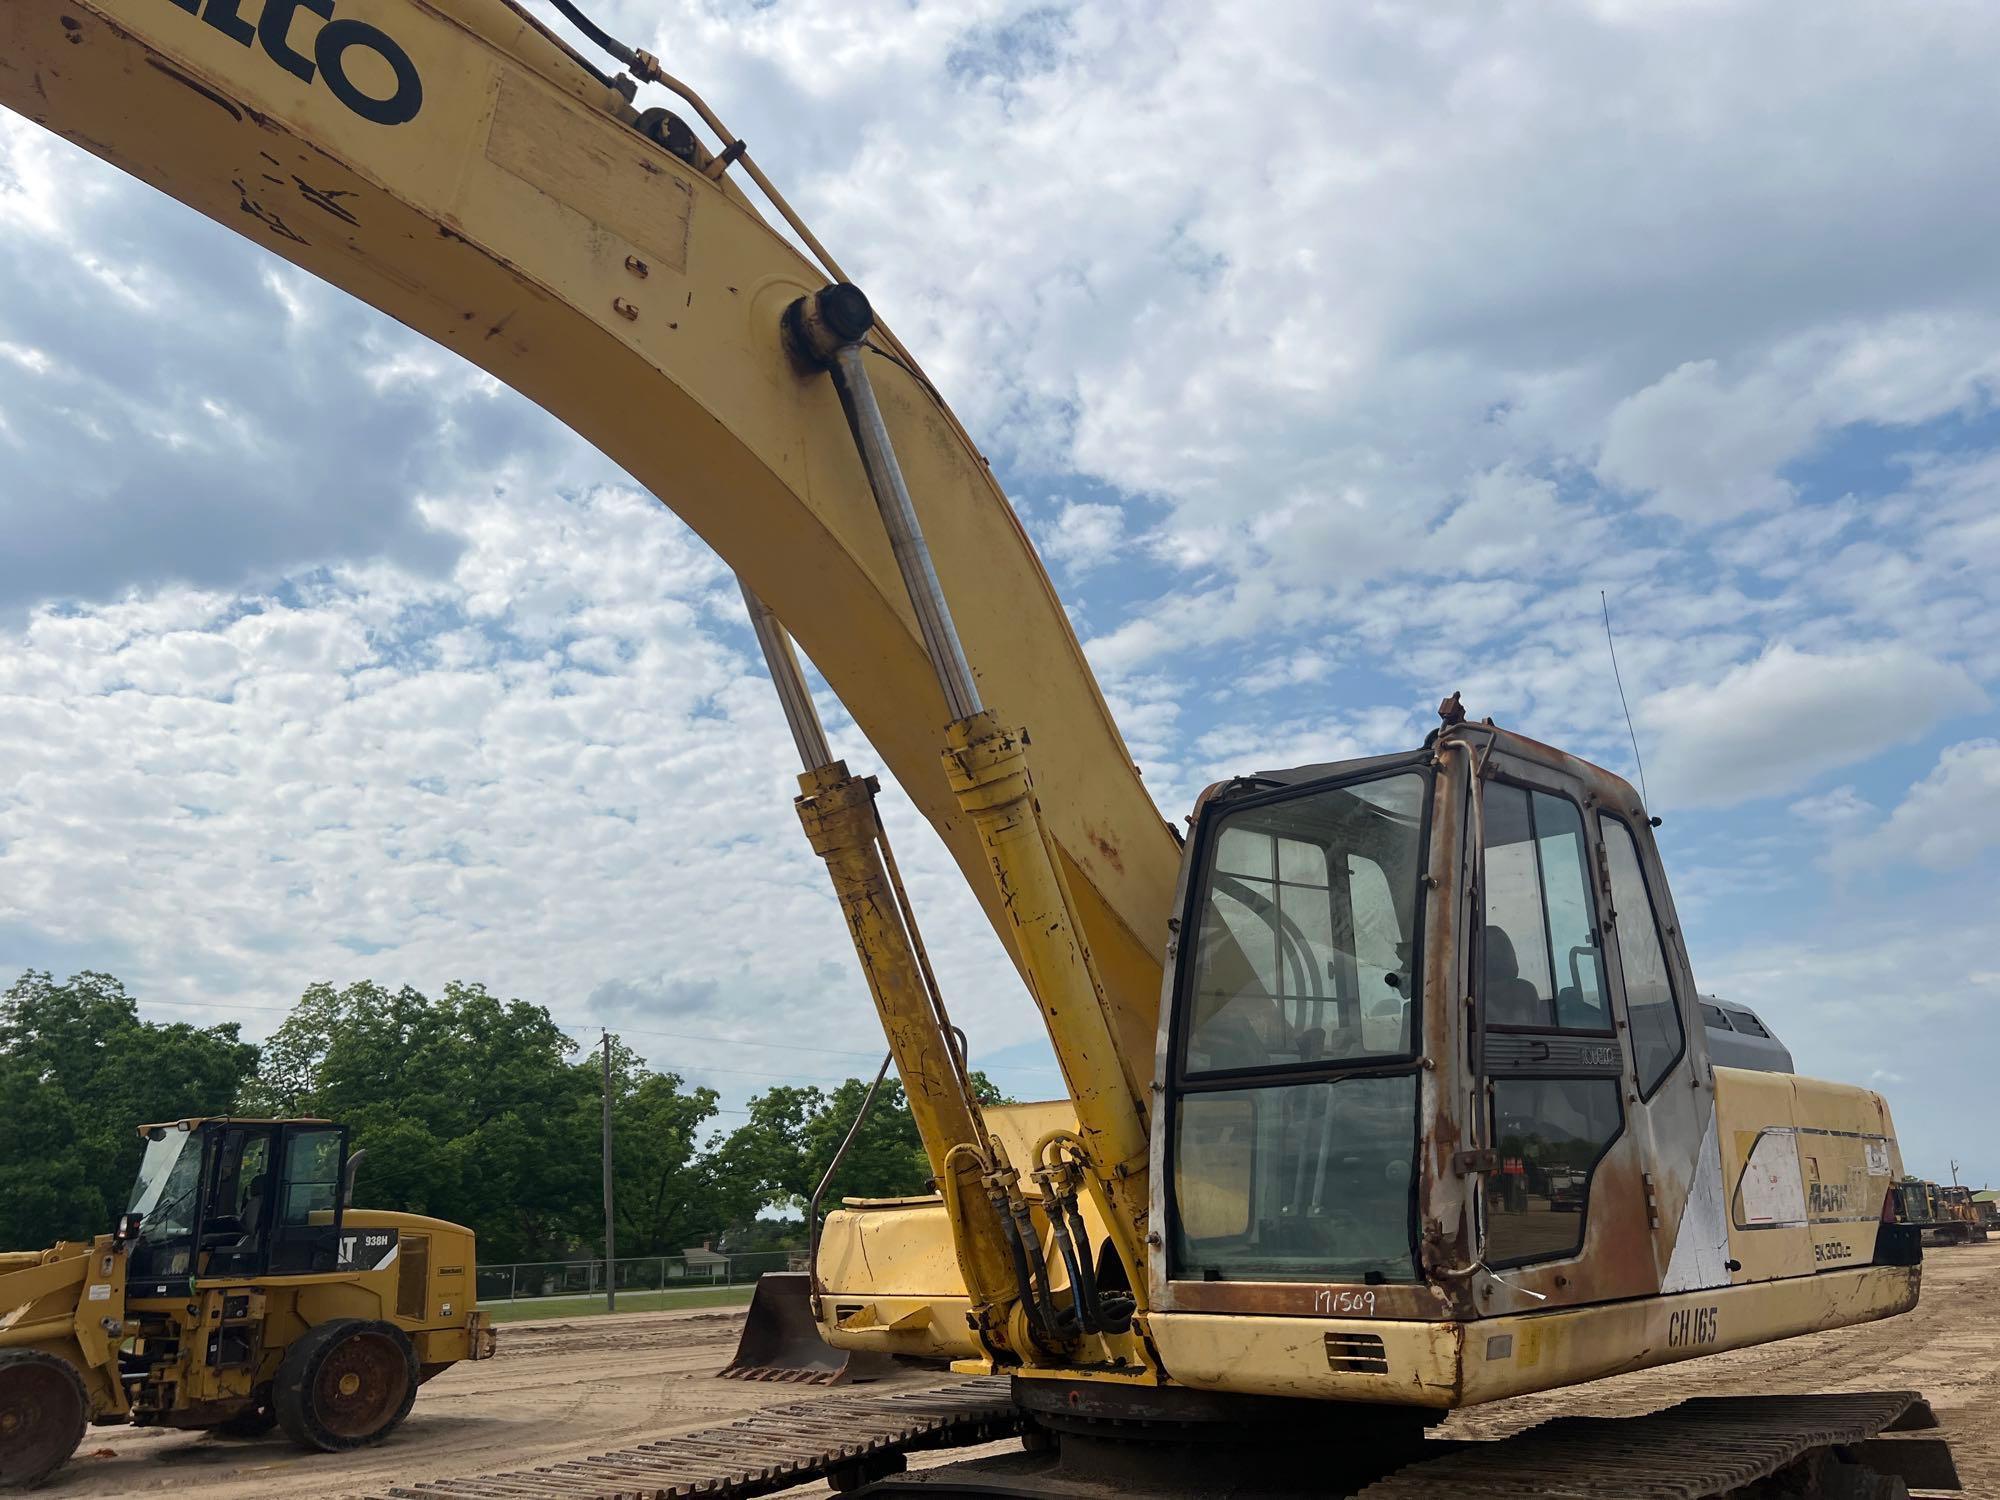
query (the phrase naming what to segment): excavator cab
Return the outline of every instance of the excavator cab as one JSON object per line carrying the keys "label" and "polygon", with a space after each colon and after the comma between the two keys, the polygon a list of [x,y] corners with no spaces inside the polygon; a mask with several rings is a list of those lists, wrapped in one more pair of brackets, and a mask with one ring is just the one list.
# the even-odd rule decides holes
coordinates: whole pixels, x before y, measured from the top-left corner
{"label": "excavator cab", "polygon": [[241,1120],[214,1118],[142,1126],[146,1145],[120,1235],[128,1244],[128,1286],[133,1296],[183,1296],[194,1278],[243,1278],[328,1272],[354,1265],[360,1242],[344,1243],[341,1226],[349,1138],[345,1128],[324,1120]]}
{"label": "excavator cab", "polygon": [[[1477,1242],[1431,1261],[1533,1266],[1581,1256],[1593,1174],[1620,1138],[1642,1176],[1655,1148],[1692,1153],[1700,1132],[1682,1091],[1649,1110],[1671,1073],[1699,1086],[1682,1011],[1693,985],[1673,973],[1644,867],[1637,800],[1619,780],[1543,746],[1481,726],[1420,752],[1248,777],[1210,789],[1190,849],[1186,915],[1170,1000],[1171,1259],[1167,1281],[1405,1284],[1426,1279],[1419,1226],[1476,1179]],[[1470,1156],[1420,1172],[1424,1139],[1478,1143]],[[1592,1229],[1620,1229],[1644,1204],[1610,1199]],[[1474,786],[1463,750],[1477,740],[1481,771]],[[1607,1272],[1563,1276],[1563,1289]],[[1672,1142],[1651,1139],[1656,1119]]]}
{"label": "excavator cab", "polygon": [[1852,1321],[1844,1296],[1879,1317],[1911,1305],[1917,1288],[1900,1238],[1877,1230],[1896,1147],[1885,1105],[1869,1091],[1710,1066],[1691,973],[1647,816],[1634,789],[1616,775],[1517,734],[1452,715],[1418,752],[1240,777],[1203,793],[1188,844],[1163,996],[1151,1172],[1157,1251],[1149,1264],[1149,1332],[1175,1383],[1214,1390],[1446,1408]]}

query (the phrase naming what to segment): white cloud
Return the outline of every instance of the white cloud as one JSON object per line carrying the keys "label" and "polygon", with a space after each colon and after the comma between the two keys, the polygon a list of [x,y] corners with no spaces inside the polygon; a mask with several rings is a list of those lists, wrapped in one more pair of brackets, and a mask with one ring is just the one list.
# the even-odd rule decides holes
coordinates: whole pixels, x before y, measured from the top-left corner
{"label": "white cloud", "polygon": [[1842,785],[1826,792],[1797,800],[1789,809],[1793,815],[1812,825],[1828,829],[1852,828],[1859,823],[1871,820],[1878,815],[1878,810],[1858,793],[1853,785]]}
{"label": "white cloud", "polygon": [[1244,675],[1235,686],[1244,693],[1259,694],[1300,687],[1305,684],[1324,681],[1332,665],[1330,659],[1321,651],[1303,650],[1276,658]]}
{"label": "white cloud", "polygon": [[1125,542],[1124,516],[1119,506],[1092,502],[1062,502],[1052,524],[1040,530],[1039,539],[1043,551],[1065,567],[1073,578],[1113,561]]}
{"label": "white cloud", "polygon": [[1812,330],[1760,353],[1750,374],[1726,379],[1713,359],[1684,363],[1657,382],[1621,401],[1608,418],[1595,472],[1609,484],[1649,496],[1650,508],[1687,522],[1704,524],[1783,507],[1796,491],[1777,471],[1809,452],[1822,435],[1855,422],[1912,427],[1957,410],[1975,410],[1987,400],[2000,359],[1992,351],[1987,320],[1942,320],[1919,312],[1870,324]]}
{"label": "white cloud", "polygon": [[[778,1078],[837,1076],[874,1024],[838,911],[790,809],[794,766],[769,685],[733,615],[719,623],[704,608],[720,564],[648,496],[604,488],[566,500],[452,494],[427,502],[432,521],[465,547],[452,574],[439,581],[381,566],[304,581],[281,597],[168,589],[112,604],[37,610],[18,633],[0,632],[0,751],[12,773],[0,807],[0,956],[17,967],[49,953],[84,953],[178,1016],[215,1004],[260,1035],[279,1012],[230,1012],[231,1004],[285,1006],[312,979],[371,976],[428,987],[462,976],[550,1005],[559,1017],[634,1027],[633,1045],[737,1097]],[[938,841],[891,786],[883,805],[956,1013],[984,1052],[1034,1039],[1038,1029],[982,916]],[[644,1029],[675,1028],[745,1038],[736,1046],[652,1041]],[[834,741],[858,768],[876,764],[849,724],[834,719]],[[755,1041],[826,1045],[831,1061],[758,1050]]]}
{"label": "white cloud", "polygon": [[1746,382],[1728,390],[1718,381],[1714,360],[1686,363],[1650,387],[1625,399],[1611,412],[1596,472],[1610,484],[1649,495],[1652,507],[1682,520],[1705,521],[1780,507],[1793,496],[1792,487],[1771,472],[1801,449],[1814,429],[1812,414],[1787,392],[1766,381]]}
{"label": "white cloud", "polygon": [[1983,709],[1986,698],[1963,669],[1901,645],[1816,655],[1779,643],[1714,680],[1686,683],[1653,693],[1634,712],[1653,748],[1652,763],[1659,807],[1723,806],[1796,789],[1826,771],[1866,759],[1887,748],[1914,740],[1948,714]]}
{"label": "white cloud", "polygon": [[1913,787],[1880,827],[1835,847],[1832,856],[1834,868],[1845,871],[1881,871],[1901,863],[1940,871],[1962,868],[2000,850],[2000,740],[1980,739],[1952,745],[1943,750],[1934,769]]}

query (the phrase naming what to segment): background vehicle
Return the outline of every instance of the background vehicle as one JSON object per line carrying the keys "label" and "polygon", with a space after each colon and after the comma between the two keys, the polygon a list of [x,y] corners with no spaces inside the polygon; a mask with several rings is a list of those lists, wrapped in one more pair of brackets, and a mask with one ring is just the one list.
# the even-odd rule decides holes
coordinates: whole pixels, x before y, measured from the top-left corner
{"label": "background vehicle", "polygon": [[1972,1188],[1944,1185],[1913,1177],[1900,1180],[1896,1189],[1903,1219],[1920,1228],[1923,1244],[1938,1246],[1983,1242],[1989,1237],[1985,1211],[1975,1200]]}
{"label": "background vehicle", "polygon": [[252,1433],[277,1425],[302,1446],[335,1451],[380,1440],[407,1416],[419,1385],[461,1360],[490,1356],[493,1333],[474,1303],[472,1231],[440,1220],[347,1207],[352,1165],[346,1128],[324,1120],[211,1118],[140,1127],[147,1143],[129,1209],[114,1233],[0,1260],[0,1485],[34,1484],[71,1456],[88,1424],[158,1425]]}
{"label": "background vehicle", "polygon": [[[0,14],[0,100],[451,347],[566,420],[673,508],[737,570],[803,764],[797,810],[837,892],[940,1190],[934,1198],[851,1205],[829,1218],[809,1294],[823,1336],[839,1347],[929,1354],[1001,1376],[1053,1449],[923,1480],[939,1494],[1091,1494],[1114,1459],[1127,1489],[1357,1485],[1426,1456],[1423,1433],[1444,1409],[1906,1311],[1919,1293],[1916,1234],[1885,1213],[1900,1157],[1885,1101],[1864,1089],[1715,1064],[1648,813],[1624,779],[1444,703],[1437,732],[1399,755],[1246,774],[1204,792],[1184,842],[1148,797],[1046,574],[979,452],[905,349],[708,106],[659,64],[552,0],[630,74],[611,78],[508,0],[269,0],[254,27],[223,0],[16,0]],[[953,855],[1024,980],[1064,1075],[1066,1100],[1007,1114],[983,1110],[875,808],[873,779],[833,759],[791,646],[794,635]],[[1896,1396],[1755,1410],[1763,1472],[1853,1467],[1850,1450],[1911,1408]],[[1659,1478],[1653,1454],[1673,1450],[1687,1494],[1745,1482],[1738,1448],[1665,1440],[1643,1417],[1593,1493],[1628,1495]],[[1500,1486],[1543,1479],[1547,1458],[1508,1442],[1477,1457]],[[666,107],[635,107],[642,84],[673,91],[717,138],[713,150]],[[1585,1174],[1581,1212],[1552,1212],[1547,1173]],[[738,177],[757,185],[804,252],[760,217]]]}

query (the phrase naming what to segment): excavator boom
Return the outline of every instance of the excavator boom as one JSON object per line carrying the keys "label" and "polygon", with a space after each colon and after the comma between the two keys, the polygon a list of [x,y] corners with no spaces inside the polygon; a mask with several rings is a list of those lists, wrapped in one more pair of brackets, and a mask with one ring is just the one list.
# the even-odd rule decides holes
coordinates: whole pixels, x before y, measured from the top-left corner
{"label": "excavator boom", "polygon": [[[949,847],[1011,953],[1015,936],[971,821],[959,809],[938,758],[941,729],[951,719],[834,389],[788,354],[779,326],[788,305],[834,280],[761,217],[730,171],[676,119],[643,121],[627,97],[511,0],[10,0],[0,8],[0,102],[432,338],[540,404],[621,465],[715,549],[796,637],[896,778]],[[1178,847],[1145,789],[1035,551],[978,451],[921,373],[879,331],[867,353],[874,385],[981,695],[1002,725],[1034,724],[1036,793],[1106,993],[1130,1090],[1143,1096],[1157,1014],[1163,913],[1177,877]]]}

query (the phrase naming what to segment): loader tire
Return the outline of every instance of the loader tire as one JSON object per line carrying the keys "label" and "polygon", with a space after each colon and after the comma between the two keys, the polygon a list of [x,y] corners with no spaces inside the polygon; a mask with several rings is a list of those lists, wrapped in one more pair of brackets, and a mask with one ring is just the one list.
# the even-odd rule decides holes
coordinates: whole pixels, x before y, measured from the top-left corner
{"label": "loader tire", "polygon": [[405,1419],[415,1398],[418,1369],[414,1348],[405,1333],[388,1322],[339,1319],[310,1328],[286,1353],[272,1386],[271,1405],[279,1426],[298,1446],[330,1452],[347,1450],[378,1442]]}
{"label": "loader tire", "polygon": [[70,1458],[83,1437],[90,1411],[90,1401],[81,1378],[71,1362],[34,1349],[0,1350],[0,1488],[28,1487],[41,1481]]}

